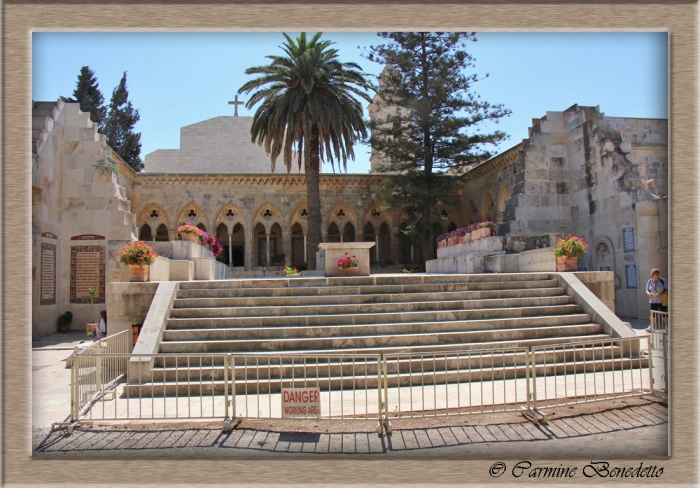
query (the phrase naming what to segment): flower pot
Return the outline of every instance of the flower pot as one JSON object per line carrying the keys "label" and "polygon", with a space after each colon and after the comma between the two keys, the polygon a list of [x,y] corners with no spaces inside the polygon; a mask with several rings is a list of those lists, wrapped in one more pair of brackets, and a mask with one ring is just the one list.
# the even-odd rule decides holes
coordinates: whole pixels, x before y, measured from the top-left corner
{"label": "flower pot", "polygon": [[491,229],[489,228],[480,228],[482,229],[478,229],[474,232],[476,232],[478,236],[477,238],[489,237],[491,233]]}
{"label": "flower pot", "polygon": [[67,325],[60,325],[58,329],[59,333],[68,333],[69,329],[69,326]]}
{"label": "flower pot", "polygon": [[86,331],[88,336],[91,337],[94,331],[98,324],[96,323],[87,323],[86,326]]}
{"label": "flower pot", "polygon": [[438,249],[444,248],[447,247],[447,240],[442,240],[438,241]]}
{"label": "flower pot", "polygon": [[190,241],[195,242],[199,244],[200,240],[198,236],[194,234],[184,233],[181,234],[181,239],[184,241]]}
{"label": "flower pot", "polygon": [[452,246],[458,243],[458,236],[448,237],[448,246]]}
{"label": "flower pot", "polygon": [[350,268],[341,268],[341,272],[342,276],[356,276],[359,270],[359,267],[352,267]]}
{"label": "flower pot", "polygon": [[145,282],[149,281],[149,266],[145,266],[129,265],[129,274],[130,282]]}
{"label": "flower pot", "polygon": [[466,242],[467,234],[458,236],[458,243],[460,244]]}
{"label": "flower pot", "polygon": [[556,258],[557,266],[557,271],[563,272],[570,271],[577,271],[578,267],[578,258],[571,258],[562,256]]}
{"label": "flower pot", "polygon": [[300,277],[301,275],[301,273],[295,273],[291,274],[283,275],[286,277]]}

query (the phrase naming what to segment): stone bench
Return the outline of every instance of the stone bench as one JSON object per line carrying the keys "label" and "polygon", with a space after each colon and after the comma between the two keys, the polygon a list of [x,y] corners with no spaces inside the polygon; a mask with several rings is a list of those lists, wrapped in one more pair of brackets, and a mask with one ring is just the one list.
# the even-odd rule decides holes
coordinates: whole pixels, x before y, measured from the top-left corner
{"label": "stone bench", "polygon": [[345,257],[346,251],[350,256],[354,255],[358,261],[358,271],[356,276],[370,276],[370,262],[369,249],[375,246],[375,242],[339,242],[337,243],[323,243],[319,244],[319,249],[324,253],[324,276],[329,277],[343,276],[340,270],[337,266],[338,260]]}

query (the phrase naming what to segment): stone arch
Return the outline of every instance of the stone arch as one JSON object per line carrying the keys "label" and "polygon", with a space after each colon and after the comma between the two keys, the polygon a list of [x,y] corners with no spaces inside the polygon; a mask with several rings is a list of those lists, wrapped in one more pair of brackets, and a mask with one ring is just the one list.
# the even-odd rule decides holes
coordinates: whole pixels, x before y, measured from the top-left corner
{"label": "stone arch", "polygon": [[471,199],[467,204],[466,208],[465,217],[465,224],[468,225],[475,223],[478,219],[477,210],[476,206]]}
{"label": "stone arch", "polygon": [[166,242],[170,240],[169,231],[168,227],[163,223],[162,223],[156,228],[155,241],[160,242]]}
{"label": "stone arch", "polygon": [[[612,240],[607,236],[603,235],[598,237],[595,241],[593,247],[595,263],[595,270],[598,271],[605,267],[610,267],[609,271],[616,272],[615,263],[615,249]],[[607,268],[602,270],[608,270]]]}
{"label": "stone arch", "polygon": [[497,218],[498,222],[503,222],[503,213],[506,209],[506,200],[510,198],[510,190],[508,185],[504,185],[499,194],[498,203],[498,207]]}
{"label": "stone arch", "polygon": [[486,221],[493,220],[493,216],[495,209],[494,203],[492,198],[489,193],[485,193],[482,199],[479,215],[481,221]]}
{"label": "stone arch", "polygon": [[461,221],[459,217],[459,213],[452,206],[448,205],[444,205],[439,209],[439,214],[444,216],[447,218],[441,223],[442,232],[446,232],[448,227],[452,224],[457,228],[460,227]]}
{"label": "stone arch", "polygon": [[354,242],[356,239],[356,229],[355,225],[351,222],[346,222],[344,228],[341,229],[341,234],[343,242]]}
{"label": "stone arch", "polygon": [[290,214],[288,224],[290,229],[294,227],[295,224],[299,224],[304,235],[308,234],[308,224],[307,219],[308,209],[308,205],[305,200],[297,205],[292,213]]}
{"label": "stone arch", "polygon": [[[341,232],[344,228],[346,223],[351,222],[356,228],[358,220],[357,216],[353,208],[345,201],[338,201],[332,206],[330,211],[328,214],[328,219],[325,221],[330,229],[330,223],[335,223]],[[342,216],[338,214],[342,212]]]}
{"label": "stone arch", "polygon": [[306,232],[301,223],[295,222],[291,227],[291,239],[290,260],[292,266],[299,265],[305,262],[305,241],[304,236]]}
{"label": "stone arch", "polygon": [[334,221],[328,225],[326,242],[340,242],[341,239],[340,228],[337,223]]}
{"label": "stone arch", "polygon": [[219,210],[214,221],[214,229],[217,229],[221,223],[225,224],[229,232],[239,223],[243,226],[247,224],[245,215],[235,203],[227,203]]}
{"label": "stone arch", "polygon": [[166,212],[162,207],[154,202],[152,202],[141,211],[137,220],[137,225],[140,230],[146,222],[155,235],[155,231],[162,223],[170,230],[170,221]]}
{"label": "stone arch", "polygon": [[393,219],[390,211],[385,211],[381,209],[381,204],[377,202],[372,202],[366,209],[363,215],[363,223],[372,222],[377,229],[381,224],[385,221],[391,230],[393,227]]}
{"label": "stone arch", "polygon": [[282,213],[274,204],[267,202],[260,206],[254,215],[252,223],[255,230],[257,224],[261,223],[267,232],[270,232],[270,230],[275,223],[279,224],[280,228],[283,229],[285,221]]}
{"label": "stone arch", "polygon": [[[176,222],[176,226],[180,226],[184,223],[189,223],[194,226],[198,226],[200,224],[207,226],[207,218],[206,213],[200,206],[193,202],[190,202],[183,206],[179,214]],[[195,216],[191,216],[193,212]]]}

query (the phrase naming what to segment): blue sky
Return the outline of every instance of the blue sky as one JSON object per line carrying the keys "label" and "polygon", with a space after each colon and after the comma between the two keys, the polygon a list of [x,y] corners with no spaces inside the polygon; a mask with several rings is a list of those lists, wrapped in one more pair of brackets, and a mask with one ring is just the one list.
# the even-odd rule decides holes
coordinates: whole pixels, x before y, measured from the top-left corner
{"label": "blue sky", "polygon": [[[281,33],[183,33],[60,33],[34,32],[32,38],[32,99],[37,100],[56,100],[61,95],[70,96],[74,90],[80,68],[86,64],[95,72],[107,103],[123,72],[127,71],[127,82],[131,100],[142,116],[135,129],[142,133],[142,157],[156,149],[179,148],[179,128],[219,115],[233,115],[233,108],[227,103],[248,78],[243,72],[248,67],[267,63],[265,55],[280,53]],[[545,33],[487,32],[477,34],[478,42],[470,44],[469,52],[477,59],[473,71],[480,75],[488,73],[489,77],[474,85],[474,91],[490,103],[502,103],[513,112],[496,126],[511,137],[499,147],[504,150],[526,138],[532,119],[545,115],[546,111],[561,111],[573,105],[598,105],[607,116],[666,118],[668,107],[667,33],[612,33],[598,32],[576,33]],[[368,73],[379,74],[382,67],[361,57],[361,48],[382,42],[374,32],[326,32],[323,37],[335,41],[341,60],[357,62]],[[369,149],[358,146],[356,161],[348,161],[348,173],[369,172]],[[253,115],[246,108],[239,108],[239,115]],[[483,130],[493,130],[494,126],[485,126]]]}

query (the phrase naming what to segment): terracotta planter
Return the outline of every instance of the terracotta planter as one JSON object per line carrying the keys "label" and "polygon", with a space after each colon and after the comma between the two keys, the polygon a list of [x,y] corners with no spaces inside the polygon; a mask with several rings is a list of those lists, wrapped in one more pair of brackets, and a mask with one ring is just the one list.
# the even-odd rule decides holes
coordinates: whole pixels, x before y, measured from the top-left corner
{"label": "terracotta planter", "polygon": [[199,244],[200,240],[198,236],[193,234],[192,234],[185,233],[181,234],[181,239],[184,241],[190,241],[195,242]]}
{"label": "terracotta planter", "polygon": [[59,333],[68,333],[69,329],[69,326],[67,325],[60,325],[58,329]]}
{"label": "terracotta planter", "polygon": [[477,238],[489,237],[491,232],[491,229],[487,228],[476,229]]}
{"label": "terracotta planter", "polygon": [[558,257],[556,258],[557,264],[557,271],[564,272],[577,271],[578,267],[578,258]]}
{"label": "terracotta planter", "polygon": [[129,265],[129,274],[130,282],[145,282],[149,281],[149,266],[145,266]]}
{"label": "terracotta planter", "polygon": [[469,235],[462,235],[458,236],[458,243],[460,244],[466,242],[467,242],[467,236]]}
{"label": "terracotta planter", "polygon": [[96,323],[87,323],[86,326],[86,332],[89,337],[91,337],[94,331],[98,324]]}
{"label": "terracotta planter", "polygon": [[356,276],[359,270],[359,267],[353,267],[349,268],[340,268],[342,276]]}
{"label": "terracotta planter", "polygon": [[448,240],[448,246],[450,246],[454,245],[458,243],[458,237],[456,236],[452,237],[449,237]]}
{"label": "terracotta planter", "polygon": [[444,248],[447,247],[447,240],[440,240],[442,241],[438,241],[438,249]]}

